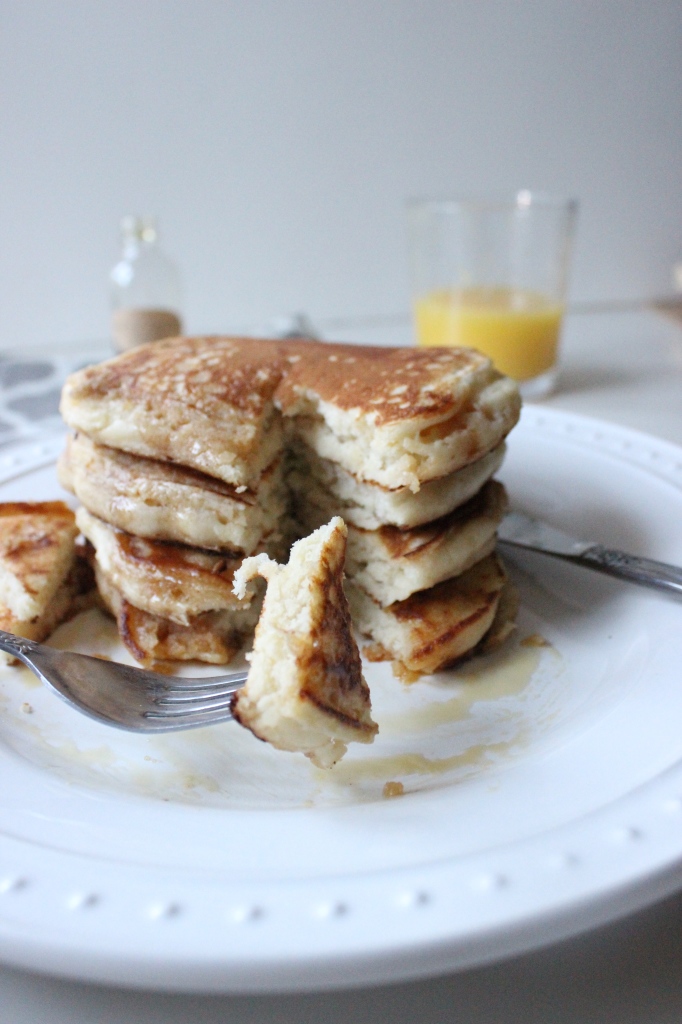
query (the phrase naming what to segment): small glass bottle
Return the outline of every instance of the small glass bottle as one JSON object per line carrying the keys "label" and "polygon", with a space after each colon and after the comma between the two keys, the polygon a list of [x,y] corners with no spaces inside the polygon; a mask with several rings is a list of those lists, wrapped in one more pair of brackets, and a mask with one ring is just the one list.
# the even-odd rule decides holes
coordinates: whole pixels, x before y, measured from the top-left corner
{"label": "small glass bottle", "polygon": [[182,332],[180,275],[173,262],[163,253],[158,244],[156,223],[153,219],[127,215],[121,222],[122,244],[122,256],[111,272],[112,333],[115,350],[122,352],[144,343],[178,335]]}
{"label": "small glass bottle", "polygon": [[674,292],[678,293],[682,293],[682,253],[680,253],[675,261],[673,265],[673,271],[672,275]]}

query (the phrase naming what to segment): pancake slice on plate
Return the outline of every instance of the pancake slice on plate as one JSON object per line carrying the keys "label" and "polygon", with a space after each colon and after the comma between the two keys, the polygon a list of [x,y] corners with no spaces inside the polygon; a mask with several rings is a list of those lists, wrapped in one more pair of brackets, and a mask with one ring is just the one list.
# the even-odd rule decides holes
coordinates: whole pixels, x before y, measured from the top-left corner
{"label": "pancake slice on plate", "polygon": [[78,555],[75,542],[78,533],[73,512],[62,502],[0,503],[0,629],[40,642],[46,639],[59,624],[85,607],[93,588],[92,574],[87,564]]}

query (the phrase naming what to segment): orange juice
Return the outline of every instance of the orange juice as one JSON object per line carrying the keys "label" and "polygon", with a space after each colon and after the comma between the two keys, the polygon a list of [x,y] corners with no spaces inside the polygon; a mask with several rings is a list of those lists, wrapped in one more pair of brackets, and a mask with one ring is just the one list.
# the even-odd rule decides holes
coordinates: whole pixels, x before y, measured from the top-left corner
{"label": "orange juice", "polygon": [[472,287],[463,289],[434,291],[415,301],[415,313],[418,344],[422,346],[462,346],[474,348],[489,356],[500,371],[519,381],[529,380],[549,371],[556,364],[558,343],[563,307],[536,292],[504,287]]}

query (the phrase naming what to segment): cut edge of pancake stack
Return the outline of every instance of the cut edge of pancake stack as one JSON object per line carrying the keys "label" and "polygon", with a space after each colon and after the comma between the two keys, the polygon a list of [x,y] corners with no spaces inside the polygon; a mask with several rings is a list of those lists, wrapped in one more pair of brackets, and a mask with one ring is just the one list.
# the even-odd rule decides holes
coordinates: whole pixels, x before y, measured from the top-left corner
{"label": "cut edge of pancake stack", "polygon": [[[507,631],[514,614],[503,568],[493,552],[496,528],[506,508],[503,487],[490,479],[502,462],[505,437],[519,417],[519,389],[476,352],[458,349],[423,350],[217,337],[172,339],[142,347],[71,376],[63,389],[62,415],[74,432],[60,465],[60,481],[82,501],[77,524],[92,546],[100,593],[130,651],[141,661],[198,659],[223,663],[231,659],[258,621],[259,599],[236,599],[231,582],[244,557],[260,552],[282,558],[297,532],[309,532],[339,514],[348,522],[347,593],[356,627],[375,642],[369,656],[393,660],[402,675],[432,673]],[[288,507],[293,495],[295,525]]]}
{"label": "cut edge of pancake stack", "polygon": [[[406,681],[436,672],[476,652],[498,646],[513,629],[517,608],[516,596],[495,550],[497,529],[508,507],[504,486],[492,478],[504,459],[504,439],[519,418],[520,401],[516,385],[496,372],[486,358],[467,350],[395,350],[375,367],[353,351],[359,371],[344,382],[337,377],[335,395],[329,386],[299,427],[289,482],[295,497],[295,512],[304,530],[314,529],[336,512],[347,521],[346,590],[355,626],[374,643],[364,651],[370,660],[392,660],[395,674]],[[340,409],[344,391],[352,392],[355,409]],[[354,411],[356,423],[347,423]]]}

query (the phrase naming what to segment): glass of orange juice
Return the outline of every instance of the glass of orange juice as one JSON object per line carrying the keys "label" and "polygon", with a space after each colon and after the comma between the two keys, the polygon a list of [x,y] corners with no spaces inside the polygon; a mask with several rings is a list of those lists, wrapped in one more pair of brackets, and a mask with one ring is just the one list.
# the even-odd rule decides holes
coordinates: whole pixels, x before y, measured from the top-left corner
{"label": "glass of orange juice", "polygon": [[511,196],[443,200],[421,199],[408,202],[408,225],[417,343],[424,346],[462,346],[475,348],[489,356],[500,371],[518,380],[524,398],[540,398],[550,393],[556,384],[560,331],[564,311],[568,265],[577,209],[577,201],[522,190]]}

